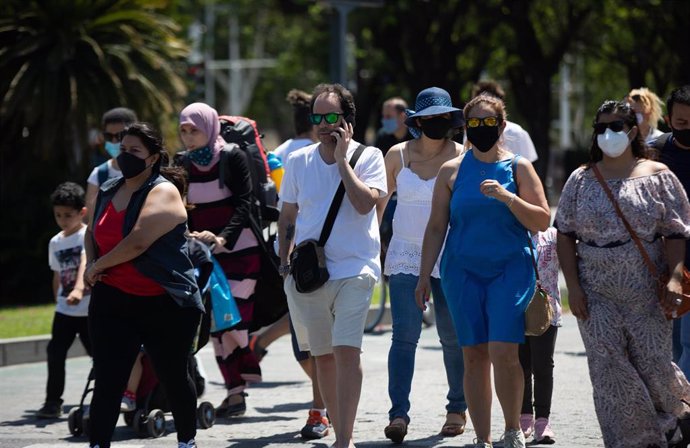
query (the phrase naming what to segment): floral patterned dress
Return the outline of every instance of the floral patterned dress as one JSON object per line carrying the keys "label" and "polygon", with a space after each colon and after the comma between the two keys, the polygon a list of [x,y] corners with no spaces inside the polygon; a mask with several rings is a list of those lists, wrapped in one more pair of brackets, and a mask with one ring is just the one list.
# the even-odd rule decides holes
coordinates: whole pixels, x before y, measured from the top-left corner
{"label": "floral patterned dress", "polygon": [[[665,433],[675,427],[677,417],[687,414],[690,410],[682,400],[690,402],[690,386],[682,373],[672,361],[671,338],[672,324],[665,319],[657,298],[655,283],[638,250],[599,183],[590,169],[579,168],[568,178],[559,203],[555,225],[559,233],[577,239],[578,276],[588,302],[589,319],[577,321],[585,347],[593,390],[594,404],[606,447],[667,447]],[[659,269],[666,269],[662,237],[687,239],[690,235],[690,207],[685,191],[675,175],[667,169],[651,175],[607,181],[624,215],[638,235],[650,256]]]}

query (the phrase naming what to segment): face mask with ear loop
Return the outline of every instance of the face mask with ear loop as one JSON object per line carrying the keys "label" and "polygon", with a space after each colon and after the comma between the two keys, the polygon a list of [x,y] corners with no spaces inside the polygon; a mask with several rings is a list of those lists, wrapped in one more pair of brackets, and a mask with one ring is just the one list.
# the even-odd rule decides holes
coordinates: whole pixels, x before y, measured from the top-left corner
{"label": "face mask with ear loop", "polygon": [[627,132],[622,131],[616,132],[607,127],[604,134],[599,134],[597,137],[597,143],[602,152],[609,157],[614,158],[621,156],[625,151],[629,144],[628,136],[631,130]]}

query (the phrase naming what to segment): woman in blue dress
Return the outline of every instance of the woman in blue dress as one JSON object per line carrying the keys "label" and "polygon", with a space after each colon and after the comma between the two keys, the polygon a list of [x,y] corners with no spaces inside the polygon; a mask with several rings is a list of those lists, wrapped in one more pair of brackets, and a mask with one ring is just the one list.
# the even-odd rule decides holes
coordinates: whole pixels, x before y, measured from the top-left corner
{"label": "woman in blue dress", "polygon": [[430,277],[436,259],[446,241],[441,261],[441,281],[463,353],[465,369],[464,386],[468,409],[477,437],[475,447],[491,447],[491,365],[494,367],[495,386],[505,419],[504,447],[525,447],[525,441],[519,423],[524,384],[517,348],[524,340],[524,312],[535,290],[535,275],[530,257],[528,230],[534,232],[547,229],[550,219],[550,213],[541,182],[530,162],[505,150],[500,138],[505,126],[505,107],[501,100],[489,95],[480,95],[469,102],[464,108],[466,135],[472,148],[459,158],[445,163],[440,169],[434,191],[431,216],[424,235],[420,273],[416,294],[418,305],[423,308],[431,290]]}

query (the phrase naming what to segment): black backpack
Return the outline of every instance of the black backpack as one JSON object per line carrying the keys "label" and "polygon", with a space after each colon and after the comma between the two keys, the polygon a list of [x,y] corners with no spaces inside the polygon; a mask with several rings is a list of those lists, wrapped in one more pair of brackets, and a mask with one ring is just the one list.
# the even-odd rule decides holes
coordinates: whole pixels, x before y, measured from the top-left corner
{"label": "black backpack", "polygon": [[[219,117],[221,127],[220,134],[227,143],[235,144],[247,154],[255,204],[260,216],[262,227],[267,227],[270,223],[278,220],[279,212],[277,208],[278,198],[276,185],[271,178],[265,148],[262,142],[262,136],[259,132],[255,121],[245,117],[223,115]],[[225,165],[223,158],[225,151],[221,154],[220,179],[224,178],[223,168]]]}

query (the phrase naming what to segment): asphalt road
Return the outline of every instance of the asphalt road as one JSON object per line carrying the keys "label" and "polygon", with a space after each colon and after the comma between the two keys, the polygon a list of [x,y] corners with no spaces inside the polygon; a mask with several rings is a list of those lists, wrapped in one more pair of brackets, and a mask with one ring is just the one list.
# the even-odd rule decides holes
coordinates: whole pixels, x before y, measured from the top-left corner
{"label": "asphalt road", "polygon": [[[289,338],[283,338],[272,345],[262,363],[264,382],[249,389],[248,410],[243,417],[219,420],[212,428],[199,431],[196,439],[200,448],[232,447],[243,448],[294,446],[328,447],[335,441],[332,435],[320,441],[303,442],[298,433],[305,422],[310,404],[310,386],[291,353]],[[70,408],[77,405],[85,384],[90,366],[89,358],[76,358],[68,361],[64,411],[66,416],[56,421],[37,420],[32,415],[40,406],[44,397],[46,368],[44,363],[25,364],[0,368],[0,448],[87,447],[86,438],[70,436],[66,414]],[[551,425],[556,433],[557,447],[603,447],[593,406],[590,383],[584,350],[574,318],[567,314],[558,336],[555,359],[555,382]],[[444,421],[446,385],[441,352],[436,333],[434,327],[423,330],[417,354],[417,363],[411,400],[411,423],[404,447],[471,447],[475,436],[469,421],[465,434],[454,438],[441,438],[438,434]],[[381,447],[392,446],[383,434],[389,403],[387,393],[387,355],[391,335],[390,331],[365,337],[363,350],[364,386],[355,428],[355,440],[358,447]],[[114,447],[173,447],[177,445],[172,418],[168,413],[167,435],[158,439],[138,439],[121,418],[114,435]],[[202,399],[219,405],[225,393],[211,350],[209,346],[200,352],[208,376],[207,391]],[[493,409],[492,435],[497,441],[503,431],[501,409],[494,398]]]}

